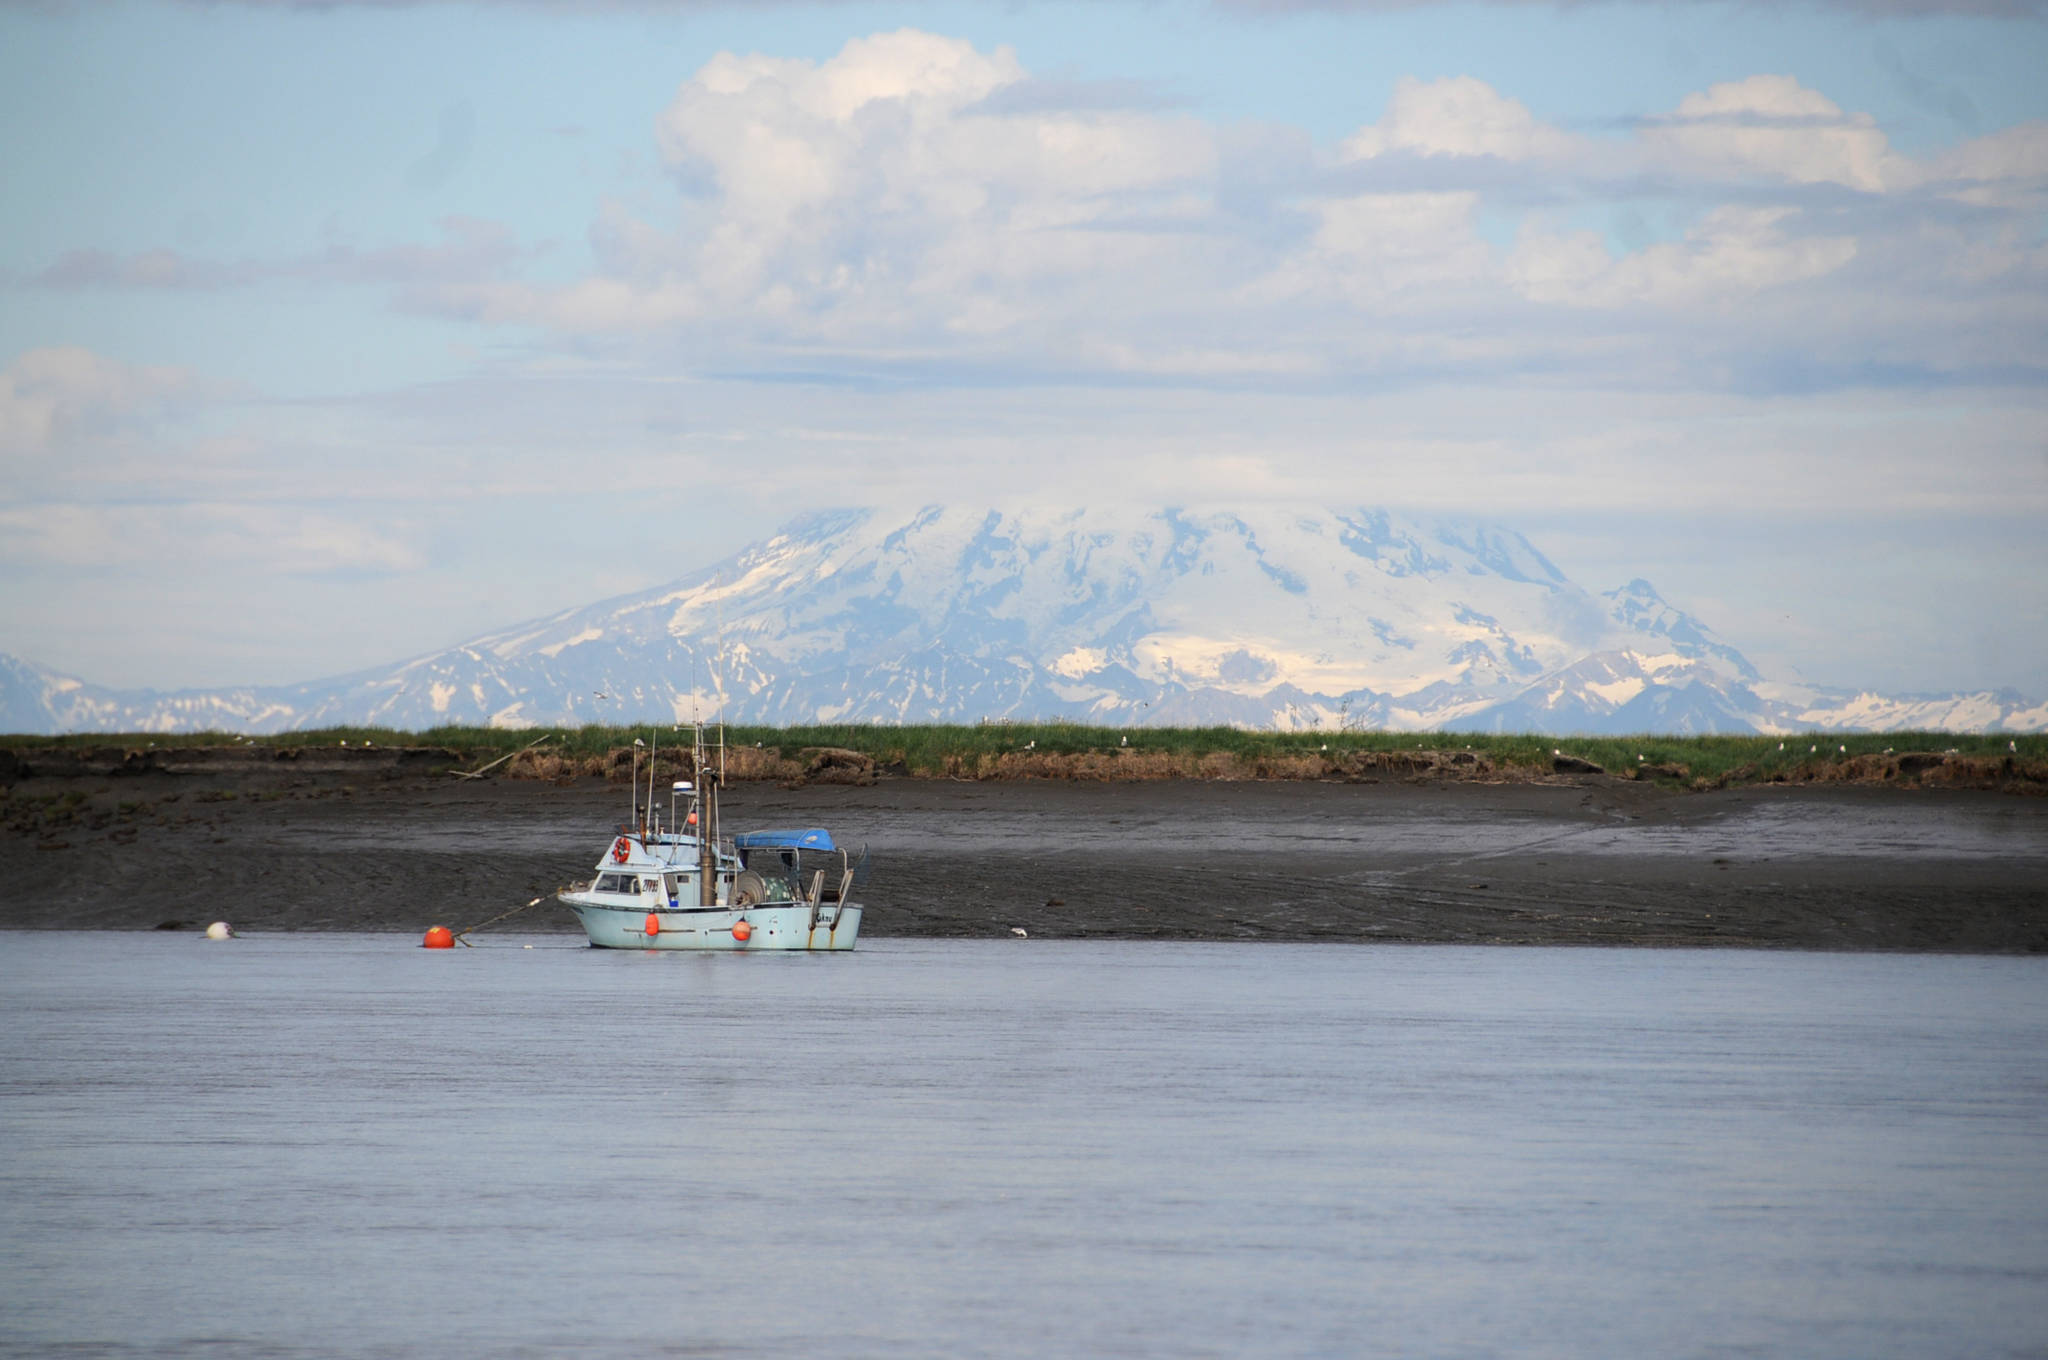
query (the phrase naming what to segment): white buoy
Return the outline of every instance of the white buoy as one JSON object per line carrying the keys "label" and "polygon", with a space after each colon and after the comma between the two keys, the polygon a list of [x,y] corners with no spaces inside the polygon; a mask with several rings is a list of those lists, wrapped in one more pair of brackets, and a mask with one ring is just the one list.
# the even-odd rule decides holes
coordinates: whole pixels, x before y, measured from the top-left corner
{"label": "white buoy", "polygon": [[211,940],[226,940],[234,937],[235,933],[232,927],[224,921],[216,921],[209,925],[205,933],[207,938]]}

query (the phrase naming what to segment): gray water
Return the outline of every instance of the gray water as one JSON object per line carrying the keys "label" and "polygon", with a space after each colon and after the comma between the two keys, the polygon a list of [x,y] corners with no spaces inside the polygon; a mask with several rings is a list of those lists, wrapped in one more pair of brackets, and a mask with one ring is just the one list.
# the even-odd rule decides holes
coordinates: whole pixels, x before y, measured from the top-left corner
{"label": "gray water", "polygon": [[1541,949],[883,940],[831,957],[606,953],[535,935],[443,954],[396,935],[290,935],[209,944],[190,935],[15,934],[0,940],[0,1353],[259,1356],[513,1354],[816,1356],[1982,1356],[2048,1354],[2048,960],[2003,958]]}

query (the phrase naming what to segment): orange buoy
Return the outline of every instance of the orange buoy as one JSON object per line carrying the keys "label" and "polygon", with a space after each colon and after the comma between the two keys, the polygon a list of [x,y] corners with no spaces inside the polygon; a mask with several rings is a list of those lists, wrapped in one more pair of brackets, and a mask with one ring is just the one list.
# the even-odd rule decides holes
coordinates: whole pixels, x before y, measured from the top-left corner
{"label": "orange buoy", "polygon": [[698,821],[698,814],[694,811],[687,813],[686,824],[693,827],[697,825]]}
{"label": "orange buoy", "polygon": [[650,911],[645,918],[644,927],[644,934],[651,937],[659,934],[661,929],[658,915]]}
{"label": "orange buoy", "polygon": [[741,919],[732,926],[731,933],[738,942],[745,943],[750,939],[752,933],[752,927],[745,919]]}
{"label": "orange buoy", "polygon": [[454,934],[448,927],[436,925],[426,931],[423,942],[423,947],[431,949],[446,949],[454,947]]}

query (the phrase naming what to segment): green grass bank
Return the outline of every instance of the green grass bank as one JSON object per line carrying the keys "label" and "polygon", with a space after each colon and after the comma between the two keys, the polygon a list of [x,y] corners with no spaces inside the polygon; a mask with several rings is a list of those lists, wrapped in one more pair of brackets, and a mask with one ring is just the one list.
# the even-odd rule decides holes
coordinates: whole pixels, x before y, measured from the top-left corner
{"label": "green grass bank", "polygon": [[[1528,734],[1250,731],[1232,728],[1115,728],[1069,723],[965,725],[832,724],[792,727],[733,725],[726,729],[731,774],[748,779],[864,778],[880,773],[932,778],[1165,779],[1422,777],[1520,779],[1595,772],[1695,789],[1767,782],[1888,782],[2013,787],[2048,786],[2048,735],[1897,732],[1874,734],[1809,733],[1780,736],[1697,736],[1557,737]],[[690,734],[671,725],[514,729],[446,727],[417,732],[344,726],[250,738],[236,733],[0,735],[0,747],[21,756],[30,751],[149,751],[244,747],[305,752],[428,747],[449,752],[461,768],[476,769],[508,755],[498,772],[514,778],[616,777],[621,764],[630,767],[635,740],[660,748],[666,765]]]}

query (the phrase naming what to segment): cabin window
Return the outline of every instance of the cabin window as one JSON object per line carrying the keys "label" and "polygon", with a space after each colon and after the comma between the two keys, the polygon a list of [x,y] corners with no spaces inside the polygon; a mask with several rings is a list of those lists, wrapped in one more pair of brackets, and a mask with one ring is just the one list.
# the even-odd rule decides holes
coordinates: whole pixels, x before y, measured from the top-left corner
{"label": "cabin window", "polygon": [[607,873],[600,876],[597,882],[596,890],[602,892],[628,893],[633,891],[631,880],[628,876],[612,873]]}

